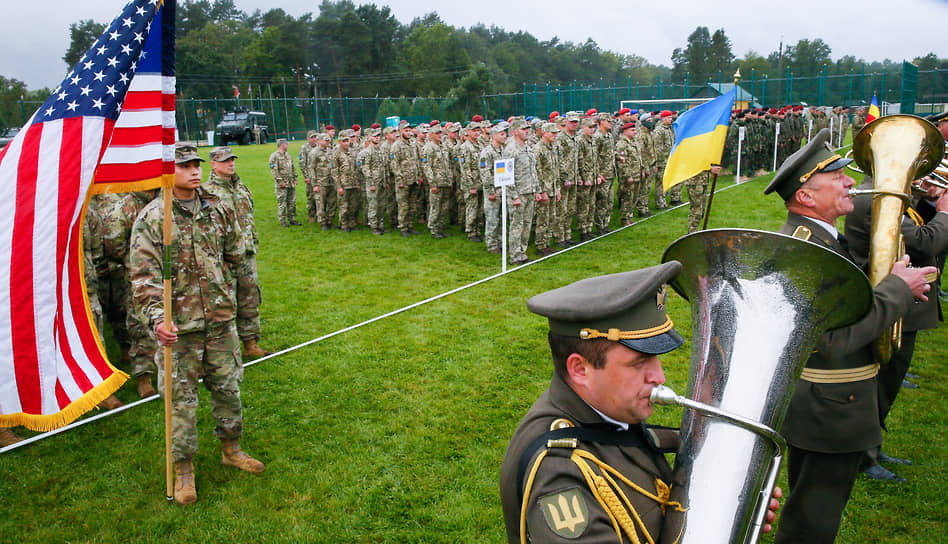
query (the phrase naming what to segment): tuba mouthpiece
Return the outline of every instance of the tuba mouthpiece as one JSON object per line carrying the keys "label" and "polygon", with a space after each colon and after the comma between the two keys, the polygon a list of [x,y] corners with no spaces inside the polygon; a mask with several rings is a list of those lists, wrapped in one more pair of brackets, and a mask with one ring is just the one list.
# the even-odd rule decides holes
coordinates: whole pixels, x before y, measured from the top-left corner
{"label": "tuba mouthpiece", "polygon": [[671,388],[664,385],[657,385],[651,390],[650,399],[651,403],[659,405],[678,405],[678,395]]}

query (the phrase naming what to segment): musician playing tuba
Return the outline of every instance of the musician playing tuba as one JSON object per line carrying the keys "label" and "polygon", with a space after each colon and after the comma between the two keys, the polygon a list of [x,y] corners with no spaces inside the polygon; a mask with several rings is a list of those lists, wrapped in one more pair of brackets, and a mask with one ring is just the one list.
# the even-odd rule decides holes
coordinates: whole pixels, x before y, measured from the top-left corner
{"label": "musician playing tuba", "polygon": [[[652,414],[651,391],[666,380],[658,356],[676,349],[684,343],[665,311],[666,284],[682,270],[678,260],[649,268],[587,279],[530,298],[528,309],[548,318],[554,373],[550,385],[528,411],[510,441],[501,470],[501,495],[508,542],[512,544],[531,542],[658,542],[664,531],[677,531],[663,524],[666,514],[684,509],[670,497],[672,471],[663,454],[679,449],[678,430],[646,425],[645,420]],[[772,498],[767,518],[772,522],[778,503]]]}
{"label": "musician playing tuba", "polygon": [[[798,543],[817,544],[834,542],[839,527],[841,515],[857,476],[864,451],[881,445],[881,430],[878,411],[877,376],[880,367],[874,360],[870,345],[886,329],[907,313],[916,299],[925,301],[930,288],[925,276],[936,271],[933,267],[909,268],[909,259],[896,261],[888,275],[874,288],[874,307],[861,322],[823,334],[796,385],[787,416],[781,431],[789,445],[788,477],[790,488],[775,540],[777,544]],[[779,231],[826,247],[850,259],[847,240],[836,229],[837,219],[854,211],[850,191],[855,181],[845,174],[844,167],[851,161],[836,154],[828,145],[829,131],[824,128],[804,147],[786,159],[764,193],[776,192],[783,199],[788,212],[787,221]]]}

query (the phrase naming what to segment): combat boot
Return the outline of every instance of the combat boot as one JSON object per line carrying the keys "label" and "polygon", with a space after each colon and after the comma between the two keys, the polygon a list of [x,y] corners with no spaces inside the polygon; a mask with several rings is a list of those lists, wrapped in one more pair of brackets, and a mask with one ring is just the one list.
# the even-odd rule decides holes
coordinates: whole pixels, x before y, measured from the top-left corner
{"label": "combat boot", "polygon": [[261,462],[251,457],[241,450],[238,440],[221,440],[222,450],[222,464],[226,466],[232,466],[254,474],[262,474],[265,469],[265,465]]}
{"label": "combat boot", "polygon": [[21,441],[24,439],[17,435],[11,430],[7,428],[0,428],[0,447],[5,447]]}
{"label": "combat boot", "polygon": [[117,398],[113,394],[108,397],[100,402],[98,406],[103,409],[107,410],[111,410],[119,408],[123,406],[123,403]]}
{"label": "combat boot", "polygon": [[174,495],[175,502],[181,505],[189,505],[195,503],[197,498],[193,465],[191,460],[175,461],[175,472]]}
{"label": "combat boot", "polygon": [[137,391],[139,396],[143,399],[156,395],[157,393],[151,382],[151,374],[144,374],[137,377]]}
{"label": "combat boot", "polygon": [[250,357],[257,358],[266,356],[273,353],[262,349],[257,343],[256,339],[249,339],[244,341],[244,346],[243,353],[245,357]]}

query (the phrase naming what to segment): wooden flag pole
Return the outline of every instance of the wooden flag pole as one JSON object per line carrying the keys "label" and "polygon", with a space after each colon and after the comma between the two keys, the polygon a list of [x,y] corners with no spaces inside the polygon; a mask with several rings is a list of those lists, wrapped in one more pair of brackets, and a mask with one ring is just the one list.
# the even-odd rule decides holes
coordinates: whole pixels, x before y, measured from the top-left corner
{"label": "wooden flag pole", "polygon": [[[162,192],[164,212],[163,217],[163,291],[164,325],[167,330],[172,330],[172,267],[171,244],[172,218],[171,213],[173,189],[166,184],[163,188]],[[172,445],[172,345],[163,345],[163,354],[165,435],[166,474],[166,497],[169,501],[173,500],[174,479],[173,470]]]}
{"label": "wooden flag pole", "polygon": [[718,174],[712,173],[712,181],[710,185],[710,193],[708,196],[708,200],[707,207],[705,211],[703,224],[702,231],[707,229],[710,212],[717,181],[718,177]]}

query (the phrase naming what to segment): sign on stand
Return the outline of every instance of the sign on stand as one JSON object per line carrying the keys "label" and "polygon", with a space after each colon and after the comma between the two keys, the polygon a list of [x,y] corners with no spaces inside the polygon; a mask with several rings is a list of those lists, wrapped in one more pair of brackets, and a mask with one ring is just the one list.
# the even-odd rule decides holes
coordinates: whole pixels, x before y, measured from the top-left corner
{"label": "sign on stand", "polygon": [[514,158],[506,158],[494,161],[494,187],[501,187],[501,198],[502,202],[501,217],[501,221],[502,231],[501,235],[502,241],[502,271],[506,272],[507,266],[507,208],[506,187],[514,185]]}

